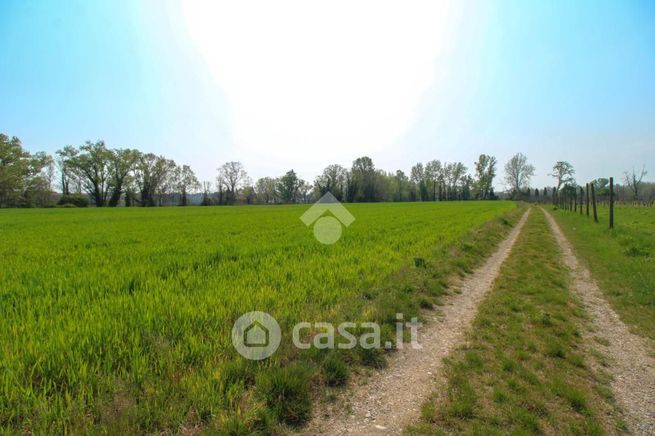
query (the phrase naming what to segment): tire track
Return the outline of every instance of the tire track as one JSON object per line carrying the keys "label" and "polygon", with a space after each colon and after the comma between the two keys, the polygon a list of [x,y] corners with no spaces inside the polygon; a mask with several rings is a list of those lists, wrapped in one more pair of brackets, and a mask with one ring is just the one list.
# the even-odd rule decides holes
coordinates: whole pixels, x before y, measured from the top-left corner
{"label": "tire track", "polygon": [[625,415],[629,430],[634,434],[655,435],[655,360],[649,352],[650,348],[646,340],[632,333],[605,299],[587,268],[581,265],[577,259],[569,242],[550,213],[543,209],[557,241],[562,251],[565,263],[571,269],[572,288],[580,297],[587,311],[591,316],[593,325],[598,333],[610,343],[605,350],[610,360],[608,369],[613,376],[611,387]]}
{"label": "tire track", "polygon": [[439,315],[434,311],[428,322],[419,332],[419,339],[422,349],[417,350],[406,347],[396,352],[390,361],[389,366],[342,393],[333,406],[322,404],[302,432],[313,435],[341,435],[400,434],[406,426],[419,419],[421,406],[433,391],[436,383],[445,381],[442,359],[464,340],[465,334],[476,314],[478,306],[487,292],[491,289],[503,263],[510,253],[529,215],[529,209],[524,214],[516,226],[488,260],[471,275],[466,278],[458,288],[461,292],[447,299]]}

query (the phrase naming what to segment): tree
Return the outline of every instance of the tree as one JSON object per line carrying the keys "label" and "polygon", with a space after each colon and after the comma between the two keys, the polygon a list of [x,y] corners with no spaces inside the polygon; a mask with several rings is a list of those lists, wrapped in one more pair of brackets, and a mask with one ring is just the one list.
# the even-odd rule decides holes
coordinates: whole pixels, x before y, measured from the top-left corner
{"label": "tree", "polygon": [[313,186],[304,180],[300,179],[298,182],[297,195],[297,201],[304,203],[308,203]]}
{"label": "tree", "polygon": [[473,179],[470,175],[466,174],[461,179],[461,184],[459,200],[469,200],[471,197],[471,188],[473,184]]}
{"label": "tree", "polygon": [[553,173],[549,174],[557,180],[557,191],[559,191],[563,185],[574,184],[574,177],[575,171],[573,167],[569,162],[565,161],[557,161],[553,168]]}
{"label": "tree", "polygon": [[639,190],[642,183],[643,178],[647,175],[647,172],[644,165],[639,173],[637,174],[633,166],[632,173],[624,172],[624,181],[630,190],[631,190],[635,200],[639,200]]}
{"label": "tree", "polygon": [[352,171],[346,171],[346,179],[345,202],[354,202],[356,201],[359,188],[358,184],[354,176]]}
{"label": "tree", "polygon": [[442,180],[442,171],[443,171],[441,162],[438,160],[432,160],[426,164],[425,169],[425,178],[429,188],[431,195],[432,201],[436,201],[438,197],[438,187],[440,190],[440,184]]}
{"label": "tree", "polygon": [[608,195],[609,193],[609,179],[605,178],[598,178],[591,182],[594,186],[594,190],[596,195],[601,196]]}
{"label": "tree", "polygon": [[56,161],[60,176],[60,185],[63,195],[69,195],[74,188],[73,185],[76,185],[81,193],[81,183],[78,178],[74,168],[71,167],[71,160],[78,154],[78,150],[74,146],[69,145],[56,152],[57,157]]}
{"label": "tree", "polygon": [[297,176],[294,170],[290,170],[283,176],[278,180],[277,187],[277,191],[280,197],[284,203],[290,203],[295,202],[300,184],[300,181]]}
{"label": "tree", "polygon": [[333,164],[325,168],[321,174],[314,180],[315,188],[319,197],[322,197],[325,193],[329,192],[333,195],[340,201],[343,201],[346,185],[347,170],[339,164]]}
{"label": "tree", "polygon": [[243,166],[240,162],[230,161],[232,162],[227,162],[218,168],[217,184],[219,185],[219,190],[224,186],[226,193],[226,203],[231,204],[235,201],[237,189],[240,187],[240,183],[248,176]]}
{"label": "tree", "polygon": [[267,204],[271,203],[275,203],[277,198],[277,180],[273,178],[269,177],[265,177],[257,180],[255,187],[255,191],[259,200]]}
{"label": "tree", "polygon": [[141,206],[155,206],[161,203],[163,195],[167,192],[172,180],[176,166],[175,162],[154,154],[148,153],[140,156],[135,168],[135,181],[141,194],[140,202]]}
{"label": "tree", "polygon": [[52,182],[54,171],[54,161],[52,157],[43,152],[38,152],[30,156],[27,176],[25,180],[25,185],[23,195],[23,206],[36,206],[43,207],[50,203],[50,199],[52,191]]}
{"label": "tree", "polygon": [[395,191],[393,199],[395,201],[404,201],[407,197],[407,187],[409,183],[409,179],[403,171],[397,170],[394,177],[395,187]]}
{"label": "tree", "polygon": [[196,191],[200,188],[200,184],[192,169],[188,165],[176,166],[174,177],[176,190],[180,193],[180,205],[185,207],[188,203],[188,193]]}
{"label": "tree", "polygon": [[37,206],[45,206],[50,200],[53,162],[52,158],[43,152],[32,154],[23,149],[21,141],[16,137],[10,138],[0,132],[0,207]]}
{"label": "tree", "polygon": [[68,171],[80,180],[82,187],[89,195],[97,207],[106,207],[112,180],[112,170],[111,166],[112,152],[105,145],[104,141],[100,140],[94,143],[87,141],[75,152],[66,147],[58,153],[61,158],[66,160],[62,164]]}
{"label": "tree", "polygon": [[476,170],[475,180],[473,184],[476,198],[485,200],[490,198],[491,191],[492,193],[493,180],[496,174],[496,165],[497,161],[495,157],[484,154],[481,154],[478,160],[475,164],[475,172]]}
{"label": "tree", "polygon": [[392,173],[388,173],[384,170],[378,169],[376,172],[376,179],[374,183],[375,187],[375,193],[374,195],[375,201],[393,201],[395,194],[397,190],[395,186],[395,177]]}
{"label": "tree", "polygon": [[444,166],[444,175],[447,192],[447,200],[454,200],[461,196],[460,183],[465,181],[463,179],[468,169],[460,162],[456,162],[454,163],[446,163]]}
{"label": "tree", "polygon": [[426,176],[424,168],[422,163],[418,163],[412,167],[410,173],[410,182],[414,185],[415,189],[415,199],[422,201],[426,201],[428,198],[428,190],[426,182]]}
{"label": "tree", "polygon": [[18,205],[24,188],[25,182],[28,172],[30,154],[22,148],[20,140],[16,137],[9,138],[5,135],[0,133],[0,206],[5,207]]}
{"label": "tree", "polygon": [[128,183],[128,179],[134,170],[140,158],[141,154],[138,150],[126,149],[117,149],[111,151],[109,157],[110,172],[111,178],[110,182],[111,190],[111,195],[108,202],[108,206],[114,207],[118,205],[124,189]]}
{"label": "tree", "polygon": [[108,149],[102,140],[93,143],[89,141],[78,148],[67,146],[57,152],[57,164],[60,175],[60,183],[63,195],[69,195],[72,191],[79,193],[83,190],[87,192],[97,207],[109,206],[116,207],[125,191],[126,195],[126,206],[130,203],[134,172],[142,155],[138,150],[128,149]]}
{"label": "tree", "polygon": [[244,182],[243,186],[240,191],[240,196],[242,197],[246,204],[253,204],[256,198],[256,192],[251,180],[246,181],[248,182]]}
{"label": "tree", "polygon": [[203,206],[207,206],[211,205],[210,191],[211,189],[211,182],[207,181],[203,181],[202,183],[202,187],[203,193],[201,204]]}
{"label": "tree", "polygon": [[513,196],[514,196],[527,188],[531,179],[534,174],[534,166],[528,163],[526,156],[521,153],[517,153],[505,164],[505,181],[511,190]]}
{"label": "tree", "polygon": [[375,200],[375,181],[376,177],[375,168],[372,160],[369,156],[365,156],[356,159],[353,163],[351,174],[351,189],[353,189],[353,201],[359,201],[370,202]]}

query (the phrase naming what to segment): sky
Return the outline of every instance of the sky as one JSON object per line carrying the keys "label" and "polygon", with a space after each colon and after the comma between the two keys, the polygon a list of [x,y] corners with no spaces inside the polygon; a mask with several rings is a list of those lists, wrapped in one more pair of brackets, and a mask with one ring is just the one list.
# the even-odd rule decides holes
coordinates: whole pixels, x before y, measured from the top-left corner
{"label": "sky", "polygon": [[[200,180],[214,181],[217,167],[226,161],[241,160],[252,179],[280,175],[291,169],[310,182],[329,164],[338,163],[349,168],[354,159],[367,154],[380,169],[409,171],[413,164],[434,159],[464,162],[471,171],[480,153],[496,155],[501,167],[514,153],[523,152],[536,168],[533,187],[552,186],[551,168],[558,159],[573,163],[578,183],[609,176],[620,178],[623,172],[645,164],[651,180],[655,179],[655,1],[547,1],[384,1],[315,1],[87,0],[2,0],[0,8],[0,132],[20,138],[27,150],[53,153],[64,146],[102,138],[111,148],[136,148],[191,165]],[[500,176],[494,185],[504,187]]]}

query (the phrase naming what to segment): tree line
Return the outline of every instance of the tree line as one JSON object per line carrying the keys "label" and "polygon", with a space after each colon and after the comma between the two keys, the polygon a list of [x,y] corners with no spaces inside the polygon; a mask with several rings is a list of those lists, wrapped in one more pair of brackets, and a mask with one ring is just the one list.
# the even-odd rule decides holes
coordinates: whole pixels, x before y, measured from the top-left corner
{"label": "tree line", "polygon": [[[473,166],[472,175],[462,162],[444,162],[437,160],[415,164],[407,174],[401,170],[390,172],[375,167],[372,158],[365,156],[355,159],[350,169],[338,164],[329,165],[311,182],[301,179],[293,169],[278,177],[263,177],[253,182],[241,162],[227,162],[219,167],[214,181],[200,181],[189,165],[180,165],[164,156],[127,148],[109,148],[103,141],[87,142],[79,146],[65,146],[52,157],[42,152],[32,154],[24,150],[19,139],[0,134],[0,207],[44,207],[52,204],[82,206],[91,204],[97,207],[186,205],[191,204],[213,205],[299,203],[313,202],[329,191],[341,202],[420,201],[482,200],[499,198],[492,187],[497,174],[498,161],[493,155],[481,154]],[[529,188],[535,169],[524,154],[516,153],[504,166],[504,180],[509,198],[520,199],[540,194],[540,190]],[[556,178],[556,190],[569,189],[575,185],[573,166],[566,162],[557,162],[551,175]],[[626,185],[633,187],[637,197],[646,169],[639,174],[625,175]],[[548,188],[544,188],[543,195],[547,195]],[[61,195],[53,193],[58,188]]]}
{"label": "tree line", "polygon": [[[554,186],[541,189],[535,188],[527,188],[518,192],[515,198],[530,201],[548,202],[554,197],[561,195],[568,197],[574,197],[586,184],[577,184],[575,177],[575,170],[573,165],[566,161],[557,161],[549,174],[554,180]],[[644,165],[639,171],[634,168],[630,171],[624,171],[621,179],[623,183],[615,183],[614,190],[616,201],[645,201],[652,202],[655,198],[655,183],[643,181],[648,173]],[[596,196],[603,201],[609,196],[609,178],[601,177],[591,181]]]}

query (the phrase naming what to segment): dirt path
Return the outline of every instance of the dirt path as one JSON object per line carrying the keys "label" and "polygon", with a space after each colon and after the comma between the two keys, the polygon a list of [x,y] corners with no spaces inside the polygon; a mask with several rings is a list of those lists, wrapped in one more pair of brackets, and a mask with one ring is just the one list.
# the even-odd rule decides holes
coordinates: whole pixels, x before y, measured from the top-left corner
{"label": "dirt path", "polygon": [[605,351],[610,360],[608,369],[614,378],[611,383],[613,392],[624,412],[629,430],[634,434],[655,435],[655,360],[649,352],[650,348],[644,339],[631,333],[607,302],[587,269],[580,264],[573,252],[570,244],[561,231],[551,214],[544,210],[552,230],[562,250],[565,263],[571,270],[573,289],[581,298],[586,309],[591,316],[596,333],[610,342]]}
{"label": "dirt path", "polygon": [[394,354],[387,368],[376,373],[358,385],[352,386],[331,405],[323,405],[316,411],[312,420],[302,431],[307,434],[336,435],[400,434],[406,426],[419,419],[422,404],[434,390],[435,382],[442,378],[442,360],[453,348],[464,340],[465,333],[475,316],[479,304],[486,292],[490,290],[503,262],[508,256],[528,216],[528,210],[510,234],[499,246],[496,252],[478,269],[463,281],[458,288],[461,292],[447,299],[440,312],[432,314],[425,325],[419,330],[419,339],[422,349],[416,350],[406,347]]}

